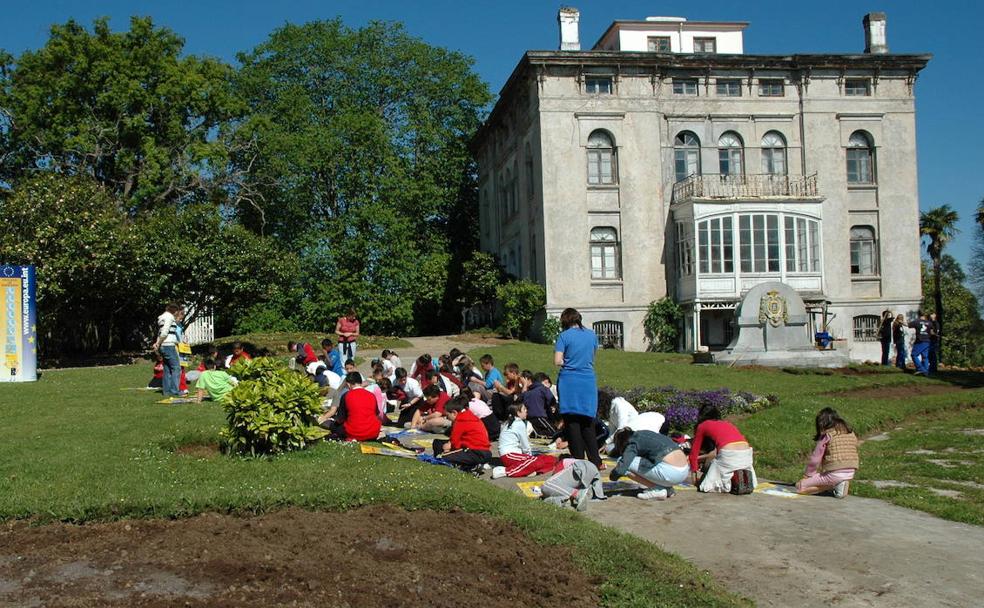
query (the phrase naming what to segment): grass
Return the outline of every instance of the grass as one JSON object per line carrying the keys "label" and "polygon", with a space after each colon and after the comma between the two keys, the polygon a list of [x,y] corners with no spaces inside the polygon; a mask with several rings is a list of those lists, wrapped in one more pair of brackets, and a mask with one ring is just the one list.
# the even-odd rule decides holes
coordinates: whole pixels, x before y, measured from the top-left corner
{"label": "grass", "polygon": [[[689,355],[600,351],[596,361],[599,384],[622,388],[669,385],[690,389],[712,389],[726,387],[762,395],[774,394],[780,397],[780,405],[740,419],[737,423],[755,449],[756,470],[760,477],[792,483],[801,476],[805,461],[813,447],[814,419],[817,411],[826,406],[835,408],[851,423],[860,438],[904,423],[906,431],[886,444],[865,441],[861,450],[861,462],[856,493],[880,498],[956,521],[984,524],[984,494],[981,489],[954,482],[984,484],[984,473],[977,458],[959,458],[977,465],[912,467],[893,464],[905,450],[932,449],[946,434],[942,420],[961,428],[984,428],[976,421],[979,410],[966,407],[984,404],[984,374],[969,372],[948,372],[931,379],[904,374],[892,368],[861,366],[839,371],[813,370],[750,369],[691,365]],[[469,353],[474,357],[489,352],[500,367],[514,360],[523,369],[546,371],[555,378],[551,346],[516,343]],[[878,489],[863,481],[889,479],[911,484],[916,488]],[[961,389],[933,394],[901,396],[903,390],[948,386]],[[960,490],[960,497],[946,496],[931,492],[930,488]],[[981,441],[979,436],[960,437],[961,442]],[[878,396],[888,390],[901,394]]]}
{"label": "grass", "polygon": [[144,386],[152,371],[146,362],[130,366],[46,371],[36,384],[0,384],[0,410],[4,417],[5,440],[0,441],[0,519],[29,518],[41,523],[53,520],[80,522],[133,517],[182,517],[205,511],[255,513],[290,505],[322,510],[344,510],[370,504],[389,503],[409,509],[459,509],[493,516],[514,523],[541,544],[572,546],[575,561],[587,573],[601,578],[605,606],[733,606],[745,604],[691,565],[643,540],[603,527],[573,513],[530,500],[449,469],[394,458],[363,456],[354,446],[322,443],[308,450],[270,460],[174,453],[179,446],[214,443],[225,420],[221,408],[215,404],[170,406],[156,404],[158,394],[119,389]]}
{"label": "grass", "polygon": [[[980,509],[972,509],[967,506],[984,504],[984,444],[984,406],[941,411],[904,422],[862,446],[866,481],[853,484],[860,495],[890,500],[901,505],[928,511],[945,518],[984,526],[984,512]],[[873,482],[902,482],[884,485]]]}

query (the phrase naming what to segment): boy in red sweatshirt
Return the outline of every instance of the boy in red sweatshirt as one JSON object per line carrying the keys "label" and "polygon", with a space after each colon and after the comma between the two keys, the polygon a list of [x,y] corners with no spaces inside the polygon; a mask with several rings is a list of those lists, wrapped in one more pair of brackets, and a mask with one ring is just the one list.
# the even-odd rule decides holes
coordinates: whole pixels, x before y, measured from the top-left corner
{"label": "boy in red sweatshirt", "polygon": [[470,470],[490,462],[492,458],[491,447],[485,424],[468,409],[468,397],[460,395],[450,401],[445,407],[445,417],[452,422],[449,441],[438,439],[433,442],[433,451],[435,456],[441,458],[459,468],[466,470]]}

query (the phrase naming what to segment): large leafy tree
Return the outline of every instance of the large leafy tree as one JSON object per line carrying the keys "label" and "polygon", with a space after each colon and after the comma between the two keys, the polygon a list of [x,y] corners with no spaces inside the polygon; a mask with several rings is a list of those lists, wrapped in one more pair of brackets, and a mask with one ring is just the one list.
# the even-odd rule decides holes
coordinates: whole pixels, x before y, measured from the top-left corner
{"label": "large leafy tree", "polygon": [[[979,338],[984,332],[984,323],[981,319],[979,311],[978,300],[971,291],[964,286],[965,275],[959,264],[952,256],[944,254],[941,259],[939,283],[944,304],[947,310],[948,338],[942,345],[941,357],[951,365],[962,366],[979,366],[984,363],[984,349]],[[924,299],[923,308],[931,311],[936,304],[930,301],[936,280],[936,273],[923,263],[922,275]]]}
{"label": "large leafy tree", "polygon": [[920,237],[928,237],[926,248],[933,266],[933,289],[935,309],[940,330],[940,340],[942,346],[944,331],[944,302],[942,288],[942,260],[944,248],[957,233],[956,224],[959,218],[958,213],[948,205],[943,205],[920,214]]}
{"label": "large leafy tree", "polygon": [[217,60],[182,55],[183,40],[169,29],[155,27],[149,18],[134,18],[128,31],[112,32],[107,19],[96,20],[91,31],[74,21],[52,27],[48,42],[40,50],[24,52],[17,60],[0,52],[0,180],[12,181],[38,168],[93,177],[132,212],[173,202],[206,197],[227,159],[225,145],[215,139],[216,129],[238,114],[242,107],[229,88],[233,68]]}
{"label": "large leafy tree", "polygon": [[332,327],[336,315],[353,304],[369,329],[395,332],[424,329],[419,320],[437,318],[441,302],[447,300],[449,268],[474,248],[476,226],[467,219],[474,201],[474,173],[467,142],[478,126],[490,97],[486,85],[472,71],[469,57],[431,46],[408,35],[398,23],[372,23],[358,31],[346,27],[338,20],[283,26],[251,52],[242,54],[234,89],[249,105],[248,115],[223,133],[232,154],[230,185],[240,218],[257,233],[277,235],[302,255],[305,304],[297,308],[306,327]]}

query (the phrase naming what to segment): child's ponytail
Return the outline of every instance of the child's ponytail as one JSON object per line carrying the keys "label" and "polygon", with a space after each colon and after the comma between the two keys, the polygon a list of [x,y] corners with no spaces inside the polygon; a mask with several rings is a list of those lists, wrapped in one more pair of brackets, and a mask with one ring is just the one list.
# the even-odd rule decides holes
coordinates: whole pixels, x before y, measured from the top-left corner
{"label": "child's ponytail", "polygon": [[507,428],[511,426],[516,420],[520,419],[518,416],[519,412],[526,406],[522,401],[515,403],[511,404],[508,408],[508,412],[509,414],[506,423]]}

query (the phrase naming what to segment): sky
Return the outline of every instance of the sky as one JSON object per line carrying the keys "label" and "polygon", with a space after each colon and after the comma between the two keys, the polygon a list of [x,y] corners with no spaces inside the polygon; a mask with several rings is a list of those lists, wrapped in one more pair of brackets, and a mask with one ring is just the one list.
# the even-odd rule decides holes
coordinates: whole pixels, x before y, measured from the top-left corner
{"label": "sky", "polygon": [[[959,233],[948,249],[967,270],[976,232],[973,215],[984,194],[984,153],[975,144],[984,141],[984,122],[977,104],[984,99],[984,79],[978,75],[984,45],[979,27],[984,21],[984,2],[965,0],[859,2],[855,0],[737,2],[733,0],[671,1],[570,0],[581,12],[580,33],[582,48],[590,48],[614,19],[642,19],[650,15],[681,16],[691,20],[748,21],[744,41],[746,54],[778,54],[821,52],[841,53],[862,52],[865,43],[860,19],[870,10],[887,13],[887,35],[890,52],[934,54],[927,68],[921,73],[916,86],[917,147],[920,208],[925,210],[947,203],[960,213]],[[557,12],[561,2],[538,0],[432,0],[415,2],[372,0],[351,1],[311,0],[199,0],[194,2],[171,0],[0,0],[0,47],[15,55],[45,45],[50,25],[72,19],[88,25],[97,17],[108,16],[113,29],[126,29],[130,15],[151,16],[156,24],[171,28],[186,40],[186,53],[213,56],[235,63],[236,52],[252,49],[280,25],[338,17],[354,28],[373,20],[401,21],[410,33],[432,44],[457,50],[474,57],[476,70],[497,94],[526,49],[551,50],[558,48]]]}

